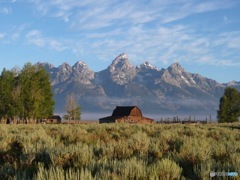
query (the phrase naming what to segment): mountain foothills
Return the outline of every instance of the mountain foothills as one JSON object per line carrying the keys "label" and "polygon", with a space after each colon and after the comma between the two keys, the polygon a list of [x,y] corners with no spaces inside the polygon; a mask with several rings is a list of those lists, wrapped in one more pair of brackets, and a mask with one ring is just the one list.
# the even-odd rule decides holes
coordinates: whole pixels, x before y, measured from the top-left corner
{"label": "mountain foothills", "polygon": [[218,108],[219,100],[223,93],[226,86],[233,86],[240,89],[240,83],[236,82],[231,82],[227,84],[221,84],[212,79],[206,78],[200,75],[187,72],[184,69],[179,63],[175,63],[166,69],[158,69],[147,62],[136,67],[130,63],[125,54],[120,54],[107,69],[97,72],[92,71],[84,62],[78,62],[72,66],[66,63],[56,67],[48,63],[37,63],[42,66],[49,72],[55,96],[55,112],[63,112],[67,94],[73,94],[81,106],[84,112],[98,112],[109,111],[118,105],[138,105],[145,113],[170,114],[187,114],[191,115],[195,114],[204,115],[212,113],[215,114]]}

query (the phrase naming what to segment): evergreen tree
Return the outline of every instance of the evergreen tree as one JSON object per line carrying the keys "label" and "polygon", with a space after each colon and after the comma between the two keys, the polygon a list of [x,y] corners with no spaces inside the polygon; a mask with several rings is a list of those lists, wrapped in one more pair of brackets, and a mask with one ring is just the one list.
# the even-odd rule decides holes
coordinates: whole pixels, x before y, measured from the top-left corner
{"label": "evergreen tree", "polygon": [[221,97],[220,102],[218,113],[217,119],[218,117],[218,122],[234,122],[238,121],[238,119],[240,115],[240,93],[236,89],[229,87],[228,86],[225,90],[224,95]]}

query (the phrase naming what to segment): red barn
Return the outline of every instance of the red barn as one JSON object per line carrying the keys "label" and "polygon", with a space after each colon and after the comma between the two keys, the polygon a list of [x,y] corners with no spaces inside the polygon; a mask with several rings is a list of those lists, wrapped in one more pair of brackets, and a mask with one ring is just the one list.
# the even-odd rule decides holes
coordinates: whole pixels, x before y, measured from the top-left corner
{"label": "red barn", "polygon": [[99,123],[139,123],[150,124],[154,123],[154,120],[146,117],[143,117],[141,110],[136,106],[117,106],[114,110],[112,114],[112,116],[110,116],[102,118],[99,119]]}

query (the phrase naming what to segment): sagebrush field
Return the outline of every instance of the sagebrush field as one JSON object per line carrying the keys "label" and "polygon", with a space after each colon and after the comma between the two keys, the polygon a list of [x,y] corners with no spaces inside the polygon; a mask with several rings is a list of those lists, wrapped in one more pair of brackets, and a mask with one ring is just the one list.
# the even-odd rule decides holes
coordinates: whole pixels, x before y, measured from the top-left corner
{"label": "sagebrush field", "polygon": [[44,125],[0,125],[0,179],[85,179],[123,179],[209,179],[209,174],[211,171],[220,172],[225,171],[240,172],[240,124],[217,124],[198,124],[194,125],[172,124],[139,125],[123,124],[75,124],[71,125],[65,124],[54,125],[50,124]]}

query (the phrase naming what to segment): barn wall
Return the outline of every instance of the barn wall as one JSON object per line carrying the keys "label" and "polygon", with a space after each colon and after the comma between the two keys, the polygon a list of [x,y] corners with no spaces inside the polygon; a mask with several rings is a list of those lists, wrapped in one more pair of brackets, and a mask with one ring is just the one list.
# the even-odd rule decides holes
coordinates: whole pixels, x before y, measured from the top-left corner
{"label": "barn wall", "polygon": [[146,118],[143,117],[129,116],[127,120],[124,122],[135,123],[152,123],[153,121],[153,120]]}
{"label": "barn wall", "polygon": [[126,118],[124,117],[116,119],[116,123],[124,123]]}
{"label": "barn wall", "polygon": [[130,116],[132,117],[129,117],[132,122],[137,122],[141,121],[141,117],[134,116]]}
{"label": "barn wall", "polygon": [[61,121],[57,119],[48,119],[47,118],[46,123],[60,123]]}
{"label": "barn wall", "polygon": [[153,122],[153,120],[146,118],[142,117],[130,116],[123,116],[125,117],[121,117],[114,119],[103,119],[99,120],[99,123],[137,123],[152,124]]}

